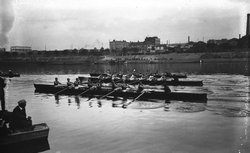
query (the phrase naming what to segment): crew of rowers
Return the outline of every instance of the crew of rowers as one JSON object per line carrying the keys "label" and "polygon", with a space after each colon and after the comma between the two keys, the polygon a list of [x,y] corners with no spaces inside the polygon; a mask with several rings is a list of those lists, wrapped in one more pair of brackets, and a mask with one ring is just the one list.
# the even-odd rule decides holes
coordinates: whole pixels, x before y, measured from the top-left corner
{"label": "crew of rowers", "polygon": [[[71,89],[72,88],[78,89],[79,87],[86,88],[91,88],[99,90],[101,90],[102,85],[102,81],[100,80],[96,83],[95,84],[90,81],[90,79],[88,79],[88,82],[83,84],[80,80],[79,78],[76,78],[74,82],[71,82],[69,78],[67,78],[67,82],[66,85],[67,87]],[[120,84],[116,84],[113,80],[111,83],[112,90],[135,91],[136,89],[136,92],[142,92],[144,90],[142,82],[140,81],[137,88],[133,87],[132,86],[125,83]],[[54,85],[58,87],[63,86],[65,87],[66,86],[61,83],[59,82],[58,78],[55,78]],[[163,84],[164,88],[164,92],[166,93],[170,93],[171,91],[167,84]]]}
{"label": "crew of rowers", "polygon": [[140,80],[157,81],[164,81],[169,80],[173,78],[175,82],[176,81],[179,81],[177,77],[171,74],[170,72],[166,71],[162,74],[160,74],[156,71],[155,73],[148,73],[148,71],[147,70],[146,74],[142,74],[140,71],[140,73],[136,73],[134,69],[133,72],[129,74],[124,74],[120,71],[119,73],[111,74],[108,72],[104,75],[101,74],[99,77],[99,79],[106,79],[111,78],[113,80],[117,79],[121,79],[125,81],[126,80]]}

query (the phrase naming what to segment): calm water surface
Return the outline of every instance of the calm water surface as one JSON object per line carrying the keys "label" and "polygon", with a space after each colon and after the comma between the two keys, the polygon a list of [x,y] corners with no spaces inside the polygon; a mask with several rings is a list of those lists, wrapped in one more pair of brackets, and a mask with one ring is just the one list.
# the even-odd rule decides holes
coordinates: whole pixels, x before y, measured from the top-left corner
{"label": "calm water surface", "polygon": [[[54,66],[10,65],[0,66],[1,71],[10,69],[14,72],[18,72],[22,74],[20,78],[14,78],[8,79],[8,85],[6,89],[7,110],[12,110],[17,104],[17,100],[24,99],[28,100],[27,109],[27,114],[31,116],[34,123],[46,122],[49,126],[50,130],[48,141],[51,149],[44,152],[49,153],[80,153],[84,152],[91,153],[124,153],[128,152],[133,153],[202,153],[248,153],[250,150],[250,131],[249,80],[247,63],[234,64],[228,63],[223,63],[219,64],[172,64],[116,65],[112,66],[108,65],[94,65],[86,66],[82,65],[68,66]],[[132,69],[155,72],[157,70],[161,72],[167,69],[173,72],[187,73],[189,80],[203,80],[205,86],[201,87],[185,87],[181,86],[175,87],[171,86],[172,91],[177,91],[200,92],[208,94],[208,100],[207,104],[192,103],[177,101],[173,101],[168,107],[164,107],[164,101],[137,101],[133,103],[126,109],[119,107],[112,107],[113,99],[104,99],[99,101],[95,98],[68,96],[60,95],[58,100],[51,94],[39,94],[34,92],[34,83],[47,83],[51,84],[56,76],[61,82],[65,82],[68,77],[72,80],[79,76],[85,76],[87,72],[108,70],[115,71],[131,71]],[[116,100],[117,103],[122,100]]]}

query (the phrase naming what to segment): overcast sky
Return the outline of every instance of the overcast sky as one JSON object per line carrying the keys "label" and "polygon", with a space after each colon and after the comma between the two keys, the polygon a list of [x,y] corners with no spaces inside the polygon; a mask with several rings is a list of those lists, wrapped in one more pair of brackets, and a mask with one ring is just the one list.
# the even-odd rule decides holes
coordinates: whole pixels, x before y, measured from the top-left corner
{"label": "overcast sky", "polygon": [[30,46],[34,49],[42,50],[42,49],[53,50],[57,50],[73,48],[90,48],[99,47],[109,48],[109,41],[113,40],[142,41],[148,36],[157,36],[161,39],[161,43],[165,43],[169,40],[173,43],[187,42],[188,36],[194,41],[202,40],[206,41],[209,39],[238,38],[240,33],[243,36],[246,32],[246,19],[247,13],[250,13],[250,0],[0,0],[0,45],[8,50],[10,46]]}

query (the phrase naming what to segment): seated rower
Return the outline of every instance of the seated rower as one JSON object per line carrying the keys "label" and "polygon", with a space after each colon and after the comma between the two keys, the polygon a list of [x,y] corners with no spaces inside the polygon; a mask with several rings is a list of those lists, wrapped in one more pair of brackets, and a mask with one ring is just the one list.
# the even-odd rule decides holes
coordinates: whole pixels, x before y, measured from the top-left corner
{"label": "seated rower", "polygon": [[61,84],[58,80],[58,78],[56,77],[54,82],[54,86],[57,86]]}
{"label": "seated rower", "polygon": [[133,73],[130,78],[130,80],[136,80],[136,77]]}
{"label": "seated rower", "polygon": [[168,87],[167,83],[165,83],[163,84],[164,88],[164,91],[166,96],[166,100],[165,103],[170,103],[168,94],[171,93],[171,89]]}
{"label": "seated rower", "polygon": [[71,79],[67,78],[67,87],[70,88],[74,87],[74,84],[69,80]]}
{"label": "seated rower", "polygon": [[75,82],[73,83],[75,88],[79,88],[78,87],[81,83],[79,79],[80,78],[76,78]]}
{"label": "seated rower", "polygon": [[155,79],[153,75],[150,75],[148,79],[150,81],[154,81]]}
{"label": "seated rower", "polygon": [[97,91],[98,90],[101,90],[102,84],[101,80],[99,80],[96,86]]}
{"label": "seated rower", "polygon": [[169,93],[171,93],[171,90],[167,84],[168,83],[165,83],[163,84],[164,88],[164,92],[168,94]]}
{"label": "seated rower", "polygon": [[137,91],[135,92],[142,92],[143,90],[143,85],[141,81],[140,81],[138,85]]}
{"label": "seated rower", "polygon": [[25,106],[26,108],[26,102],[27,104],[26,100],[23,99],[23,100],[18,101],[18,106],[15,107],[13,111],[11,123],[10,121],[10,129],[12,130],[21,129],[25,129],[29,128],[28,129],[32,127],[32,121],[30,116],[26,117],[26,111]]}

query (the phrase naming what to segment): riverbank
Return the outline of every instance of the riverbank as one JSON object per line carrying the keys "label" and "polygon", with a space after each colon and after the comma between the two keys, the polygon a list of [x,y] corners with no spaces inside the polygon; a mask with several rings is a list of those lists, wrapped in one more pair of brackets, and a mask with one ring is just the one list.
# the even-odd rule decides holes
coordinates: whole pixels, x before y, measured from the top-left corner
{"label": "riverbank", "polygon": [[56,56],[58,57],[53,56],[33,57],[35,56],[27,57],[9,57],[1,58],[0,61],[1,64],[16,63],[25,63],[29,64],[32,63],[40,65],[50,64],[53,65],[63,65],[86,64],[121,64],[126,63],[124,64],[134,63],[132,64],[139,63],[151,63],[149,64],[158,63],[197,63],[204,62],[202,63],[217,62],[246,62],[250,61],[250,57],[248,52],[239,53],[231,52],[222,52],[218,53],[174,53],[162,54],[146,55],[147,54],[140,55],[129,55],[117,56],[113,55],[99,56]]}

